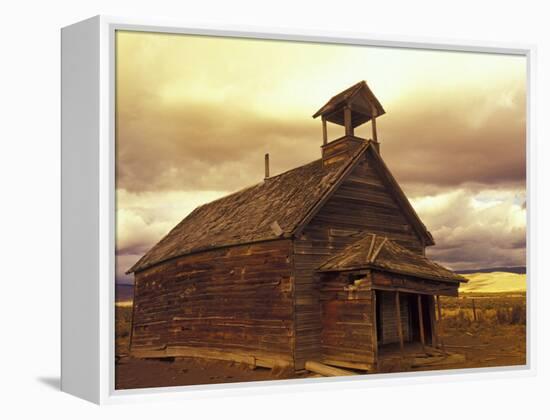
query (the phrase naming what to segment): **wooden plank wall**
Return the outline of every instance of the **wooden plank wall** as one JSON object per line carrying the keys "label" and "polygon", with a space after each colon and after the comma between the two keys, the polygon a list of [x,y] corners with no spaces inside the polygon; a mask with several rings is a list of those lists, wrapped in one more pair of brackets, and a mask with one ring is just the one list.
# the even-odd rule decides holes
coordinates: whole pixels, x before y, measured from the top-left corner
{"label": "wooden plank wall", "polygon": [[372,294],[370,287],[365,280],[350,281],[346,274],[330,274],[322,276],[321,301],[322,327],[321,336],[321,359],[324,363],[345,367],[370,369],[375,362],[374,312]]}
{"label": "wooden plank wall", "polygon": [[322,147],[323,165],[330,165],[344,159],[348,159],[353,156],[358,147],[362,146],[364,144],[364,140],[353,136],[345,136],[332,141]]}
{"label": "wooden plank wall", "polygon": [[345,229],[350,229],[360,231],[364,230],[384,236],[411,250],[420,254],[424,254],[424,246],[395,200],[384,185],[367,155],[366,159],[362,161],[358,165],[334,194],[317,217],[317,222],[325,222],[332,225],[336,222],[336,228],[340,225]]}
{"label": "wooden plank wall", "polygon": [[[386,292],[378,291],[377,298],[380,304],[380,318],[378,321],[381,325],[381,331],[380,344],[399,343],[399,337],[397,325],[395,294],[394,292]],[[400,305],[401,322],[404,342],[411,341],[410,321],[409,298],[407,294],[401,294]]]}
{"label": "wooden plank wall", "polygon": [[387,237],[415,252],[424,254],[424,246],[392,197],[386,189],[368,157],[364,159],[352,172],[303,231],[301,236],[294,241],[296,289],[296,350],[295,359],[298,368],[303,367],[306,360],[317,360],[320,356],[320,334],[321,330],[319,298],[319,279],[316,273],[318,266],[329,257],[354,241],[353,235],[365,231],[376,233]]}
{"label": "wooden plank wall", "polygon": [[184,256],[136,274],[136,290],[132,345],[132,351],[138,355],[140,351],[163,350],[163,355],[185,355],[182,349],[189,351],[196,349],[203,350],[208,355],[228,355],[228,359],[243,360],[261,360],[260,366],[280,363],[293,364],[294,337],[293,288],[293,279],[291,275],[292,255],[292,244],[288,239],[226,248]]}

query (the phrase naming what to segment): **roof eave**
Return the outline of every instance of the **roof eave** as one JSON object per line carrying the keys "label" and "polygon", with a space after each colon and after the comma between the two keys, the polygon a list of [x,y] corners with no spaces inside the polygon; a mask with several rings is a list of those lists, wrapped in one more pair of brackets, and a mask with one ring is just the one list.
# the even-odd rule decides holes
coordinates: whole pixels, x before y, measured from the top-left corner
{"label": "roof eave", "polygon": [[365,264],[365,265],[349,267],[339,268],[319,269],[316,271],[320,273],[339,272],[345,272],[365,270],[374,270],[390,272],[396,274],[404,275],[420,279],[435,281],[439,281],[449,283],[467,283],[469,280],[461,276],[455,279],[438,277],[436,276],[430,276],[408,273],[400,270],[390,269],[370,264]]}
{"label": "roof eave", "polygon": [[291,232],[282,232],[284,233],[277,237],[266,237],[251,241],[228,243],[218,244],[195,249],[168,257],[161,260],[146,264],[140,266],[140,262],[144,257],[140,258],[125,274],[137,273],[164,263],[171,260],[194,254],[238,246],[244,246],[258,243],[289,239],[293,236]]}

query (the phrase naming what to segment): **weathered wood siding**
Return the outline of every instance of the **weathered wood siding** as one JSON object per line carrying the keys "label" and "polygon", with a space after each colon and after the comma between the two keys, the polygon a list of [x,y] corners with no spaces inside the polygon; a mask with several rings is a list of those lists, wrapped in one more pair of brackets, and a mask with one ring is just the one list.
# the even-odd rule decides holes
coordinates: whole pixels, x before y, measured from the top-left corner
{"label": "weathered wood siding", "polygon": [[378,290],[400,291],[402,292],[449,296],[458,296],[459,282],[440,282],[432,280],[420,279],[409,276],[372,270],[372,286]]}
{"label": "weathered wood siding", "polygon": [[375,320],[375,303],[373,299],[373,294],[366,279],[351,281],[347,274],[332,274],[322,276],[321,296],[320,294],[322,327],[321,336],[321,360],[328,364],[346,367],[354,367],[367,369],[375,364],[376,343]]}
{"label": "weathered wood siding", "polygon": [[359,232],[366,231],[380,235],[385,236],[404,247],[420,254],[424,254],[424,247],[421,241],[388,189],[384,184],[373,163],[368,156],[360,163],[340,186],[316,217],[315,222],[319,224],[325,223],[334,229],[341,229]]}
{"label": "weathered wood siding", "polygon": [[292,246],[289,240],[279,240],[248,245],[237,246],[184,256],[136,273],[135,309],[131,344],[132,352],[145,354],[161,350],[165,356],[201,353],[205,357],[218,357],[244,361],[250,360],[261,365],[271,365],[279,362],[292,364],[294,344],[293,279],[291,274],[292,258]]}
{"label": "weathered wood siding", "polygon": [[363,139],[351,136],[344,136],[335,140],[334,140],[327,144],[322,146],[323,165],[330,165],[339,161],[352,157],[358,147],[362,146],[364,143]]}
{"label": "weathered wood siding", "polygon": [[[378,292],[377,299],[379,301],[380,309],[380,313],[378,322],[380,323],[381,335],[379,338],[379,344],[399,343],[399,337],[397,323],[395,292]],[[404,341],[411,341],[410,319],[409,296],[401,294],[400,299],[400,307],[401,323]]]}
{"label": "weathered wood siding", "polygon": [[352,235],[366,231],[386,236],[412,251],[424,254],[424,247],[421,241],[384,184],[370,159],[366,156],[349,175],[304,229],[301,236],[294,241],[296,286],[296,349],[295,358],[297,367],[302,367],[306,360],[318,360],[320,356],[320,336],[321,330],[319,298],[320,283],[316,270],[323,261],[357,239]]}

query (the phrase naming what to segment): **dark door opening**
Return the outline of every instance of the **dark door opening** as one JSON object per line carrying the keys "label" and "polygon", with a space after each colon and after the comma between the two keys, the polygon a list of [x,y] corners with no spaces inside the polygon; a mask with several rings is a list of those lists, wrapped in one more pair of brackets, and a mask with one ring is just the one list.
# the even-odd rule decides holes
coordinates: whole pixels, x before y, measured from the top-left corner
{"label": "dark door opening", "polygon": [[[377,343],[379,346],[388,344],[397,343],[399,340],[397,333],[397,315],[395,299],[395,292],[376,290],[376,321]],[[420,323],[420,316],[418,308],[418,294],[400,292],[400,301],[401,325],[403,333],[404,342],[421,342]],[[432,338],[432,334],[430,310],[432,304],[430,295],[420,295],[420,299],[422,310],[422,322],[424,329],[424,338],[427,345],[431,344]]]}
{"label": "dark door opening", "polygon": [[420,315],[418,305],[418,296],[420,296],[420,303],[422,311],[422,321],[424,332],[425,345],[431,344],[432,338],[432,333],[430,315],[430,300],[431,296],[427,295],[407,294],[407,299],[409,300],[410,318],[411,325],[410,325],[412,341],[421,342],[420,319]]}

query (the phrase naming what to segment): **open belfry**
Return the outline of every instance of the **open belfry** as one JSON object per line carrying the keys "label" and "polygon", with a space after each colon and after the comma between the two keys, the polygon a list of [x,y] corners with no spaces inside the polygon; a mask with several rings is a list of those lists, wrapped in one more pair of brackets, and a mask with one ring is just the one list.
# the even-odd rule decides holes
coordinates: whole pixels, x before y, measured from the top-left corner
{"label": "open belfry", "polygon": [[[130,350],[133,357],[196,357],[229,360],[264,367],[284,366],[297,371],[318,366],[377,371],[384,357],[396,354],[402,358],[410,348],[445,350],[441,337],[439,296],[458,296],[458,287],[467,279],[426,258],[424,250],[435,242],[381,157],[376,121],[386,113],[366,83],[361,81],[333,97],[312,116],[322,122],[322,155],[319,159],[277,175],[269,175],[269,156],[265,156],[265,179],[257,184],[196,208],[143,256],[128,272],[134,273],[135,285]],[[344,135],[336,139],[328,139],[327,123],[344,126]],[[355,128],[370,122],[372,139],[356,137]]]}

